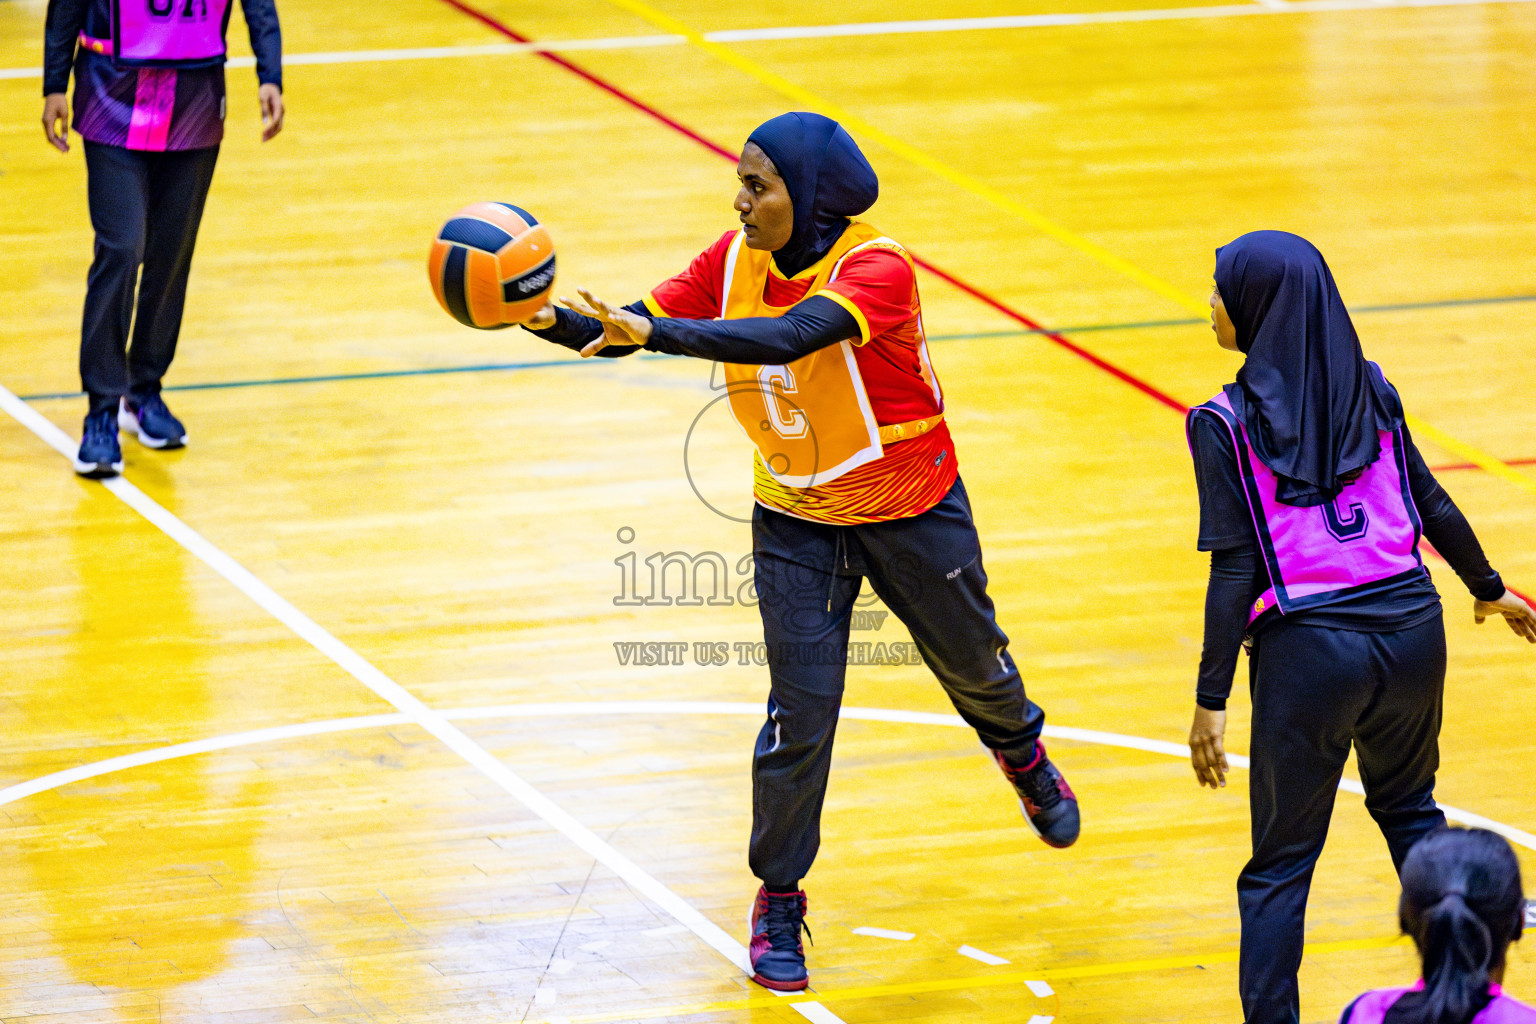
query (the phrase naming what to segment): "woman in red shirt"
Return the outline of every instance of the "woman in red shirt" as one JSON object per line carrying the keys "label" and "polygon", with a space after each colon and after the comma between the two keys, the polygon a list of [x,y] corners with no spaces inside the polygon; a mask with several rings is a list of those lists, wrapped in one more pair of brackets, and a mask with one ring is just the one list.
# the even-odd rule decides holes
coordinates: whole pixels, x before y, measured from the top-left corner
{"label": "woman in red shirt", "polygon": [[583,289],[584,302],[544,310],[524,327],[586,356],[624,356],[638,348],[723,362],[732,411],[754,445],[754,569],[770,669],[768,713],[753,754],[754,819],[748,861],[762,884],[753,907],[751,949],[754,980],[770,988],[795,991],[808,985],[800,936],[807,901],[799,886],[818,850],[820,817],[844,679],[851,614],[863,578],[910,631],[927,664],[1013,784],[1030,827],[1053,847],[1071,846],[1079,832],[1077,800],[1039,741],[1045,713],[1029,699],[994,616],[979,544],[927,349],[912,260],[900,244],[855,219],[877,198],[877,178],[850,136],[835,122],[811,113],[789,113],[755,129],[742,152],[736,201],[741,227],[722,236],[684,271],[627,308],[612,308]]}

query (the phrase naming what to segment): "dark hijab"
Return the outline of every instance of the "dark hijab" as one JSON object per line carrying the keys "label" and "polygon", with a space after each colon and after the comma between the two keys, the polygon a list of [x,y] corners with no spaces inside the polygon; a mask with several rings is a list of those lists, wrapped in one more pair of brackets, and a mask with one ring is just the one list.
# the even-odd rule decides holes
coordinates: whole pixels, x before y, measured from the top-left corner
{"label": "dark hijab", "polygon": [[1242,415],[1256,455],[1279,479],[1277,501],[1294,506],[1312,506],[1333,500],[1348,481],[1380,456],[1378,431],[1395,429],[1402,421],[1402,407],[1393,389],[1367,364],[1351,321],[1321,253],[1310,243],[1293,233],[1256,230],[1216,250],[1216,285],[1236,332],[1238,348],[1248,356],[1237,377]]}
{"label": "dark hijab", "polygon": [[837,122],[816,113],[790,112],[768,120],[753,131],[747,140],[762,149],[786,184],[793,206],[793,231],[787,244],[772,254],[776,266],[787,278],[806,269],[827,254],[849,224],[849,218],[865,212],[878,198],[878,182],[874,171],[850,135]]}

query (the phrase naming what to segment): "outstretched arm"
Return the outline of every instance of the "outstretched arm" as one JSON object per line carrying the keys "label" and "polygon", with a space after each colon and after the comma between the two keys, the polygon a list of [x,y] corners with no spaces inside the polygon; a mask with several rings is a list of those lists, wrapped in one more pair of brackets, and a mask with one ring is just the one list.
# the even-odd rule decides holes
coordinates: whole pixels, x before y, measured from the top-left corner
{"label": "outstretched arm", "polygon": [[732,363],[781,365],[845,340],[860,338],[859,325],[847,309],[833,300],[813,294],[779,317],[763,317],[726,320],[657,319],[647,347],[653,351]]}
{"label": "outstretched arm", "polygon": [[[685,355],[731,363],[781,365],[846,339],[859,337],[859,326],[847,309],[833,300],[814,295],[794,306],[782,316],[721,320],[653,318],[641,302],[617,310],[580,288],[581,303],[561,298],[571,309],[557,311],[553,322],[542,315],[526,326],[552,341],[580,351],[583,356],[625,354],[637,347],[664,354]],[[537,327],[540,322],[550,323],[548,330]]]}
{"label": "outstretched arm", "polygon": [[[521,326],[543,339],[579,353],[591,344],[604,337],[605,329],[603,321],[568,308],[561,308],[548,303],[540,312]],[[594,353],[603,357],[626,357],[638,350],[634,345],[617,343],[604,346]],[[621,310],[642,318],[650,318],[650,313],[642,300],[626,305]]]}

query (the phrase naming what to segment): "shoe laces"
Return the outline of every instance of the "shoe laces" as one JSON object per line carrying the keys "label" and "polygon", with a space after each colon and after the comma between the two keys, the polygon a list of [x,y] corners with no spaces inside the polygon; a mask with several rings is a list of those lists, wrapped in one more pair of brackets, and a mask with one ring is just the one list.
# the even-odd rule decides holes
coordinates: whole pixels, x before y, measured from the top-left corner
{"label": "shoe laces", "polygon": [[85,438],[103,438],[117,431],[117,412],[115,408],[109,407],[92,412],[85,418],[83,432]]}
{"label": "shoe laces", "polygon": [[1039,755],[1036,764],[1028,770],[1016,769],[1013,778],[1016,787],[1022,789],[1030,800],[1041,811],[1050,810],[1062,802],[1063,796],[1057,782],[1057,774],[1048,758],[1044,756],[1044,749],[1037,748]]}
{"label": "shoe laces", "polygon": [[169,410],[158,392],[137,400],[130,400],[130,409],[137,414],[142,416],[145,412],[166,417],[170,416]]}
{"label": "shoe laces", "polygon": [[799,946],[801,929],[805,932],[807,939],[811,939],[810,928],[805,924],[806,898],[802,893],[781,895],[767,894],[767,907],[762,919],[764,923],[764,931],[773,949],[795,949]]}

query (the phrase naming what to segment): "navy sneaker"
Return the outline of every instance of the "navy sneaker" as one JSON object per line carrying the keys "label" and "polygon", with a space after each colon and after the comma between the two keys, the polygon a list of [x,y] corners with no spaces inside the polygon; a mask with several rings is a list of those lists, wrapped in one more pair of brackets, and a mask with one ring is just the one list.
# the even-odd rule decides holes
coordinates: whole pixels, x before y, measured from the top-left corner
{"label": "navy sneaker", "polygon": [[804,891],[789,893],[770,893],[761,886],[755,899],[750,919],[751,936],[749,950],[753,981],[767,988],[779,991],[798,991],[807,988],[808,978],[800,935],[807,907],[807,901]]}
{"label": "navy sneaker", "polygon": [[88,414],[84,422],[82,437],[73,465],[77,474],[84,477],[96,479],[116,476],[122,472],[123,464],[114,409],[108,406]]}
{"label": "navy sneaker", "polygon": [[1080,830],[1078,801],[1062,774],[1048,758],[1043,744],[1037,740],[1033,758],[1023,767],[1016,767],[1008,762],[1000,752],[992,752],[1001,769],[1017,793],[1026,822],[1034,833],[1050,846],[1057,848],[1067,848],[1077,840]]}
{"label": "navy sneaker", "polygon": [[188,440],[184,426],[169,410],[159,393],[140,398],[123,397],[118,414],[118,424],[121,429],[136,436],[142,445],[155,449],[173,449],[183,447]]}

